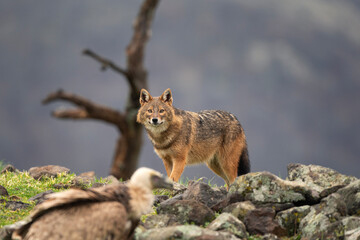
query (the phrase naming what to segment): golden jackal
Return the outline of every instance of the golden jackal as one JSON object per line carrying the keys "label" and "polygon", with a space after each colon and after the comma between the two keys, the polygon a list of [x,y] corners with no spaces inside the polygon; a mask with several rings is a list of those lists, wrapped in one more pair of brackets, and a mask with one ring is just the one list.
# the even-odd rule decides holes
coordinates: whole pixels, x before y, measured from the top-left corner
{"label": "golden jackal", "polygon": [[186,165],[205,162],[209,168],[225,180],[228,187],[234,181],[237,176],[248,173],[250,168],[246,139],[243,129],[236,117],[232,114],[224,111],[210,110],[202,111],[197,113],[178,109],[172,106],[173,100],[171,90],[167,89],[160,97],[152,97],[146,89],[142,89],[140,95],[140,102],[141,106],[138,112],[137,121],[145,126],[149,137],[153,144],[155,151],[163,161],[167,172],[168,177],[174,181],[178,181]]}

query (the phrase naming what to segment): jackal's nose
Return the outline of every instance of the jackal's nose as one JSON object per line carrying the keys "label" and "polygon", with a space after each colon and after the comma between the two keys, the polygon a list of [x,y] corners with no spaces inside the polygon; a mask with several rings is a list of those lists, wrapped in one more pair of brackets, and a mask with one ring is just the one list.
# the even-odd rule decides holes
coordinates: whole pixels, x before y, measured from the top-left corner
{"label": "jackal's nose", "polygon": [[158,118],[152,118],[152,123],[156,125],[158,122]]}

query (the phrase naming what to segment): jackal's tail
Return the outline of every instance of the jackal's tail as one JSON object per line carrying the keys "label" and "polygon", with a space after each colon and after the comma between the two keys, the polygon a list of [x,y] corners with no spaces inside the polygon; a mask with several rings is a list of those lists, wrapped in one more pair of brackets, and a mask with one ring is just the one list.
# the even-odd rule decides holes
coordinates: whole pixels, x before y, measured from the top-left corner
{"label": "jackal's tail", "polygon": [[248,152],[247,146],[245,146],[242,152],[238,163],[238,167],[237,174],[238,176],[246,174],[250,172],[250,162]]}

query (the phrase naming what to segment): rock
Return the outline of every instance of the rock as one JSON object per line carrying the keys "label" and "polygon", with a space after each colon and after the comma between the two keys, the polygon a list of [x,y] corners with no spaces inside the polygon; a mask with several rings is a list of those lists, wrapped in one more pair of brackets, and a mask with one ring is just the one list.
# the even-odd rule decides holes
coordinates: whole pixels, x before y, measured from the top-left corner
{"label": "rock", "polygon": [[183,185],[176,182],[173,182],[173,194],[174,196],[177,195],[181,194],[186,191],[187,187]]}
{"label": "rock", "polygon": [[324,239],[330,239],[339,237],[340,234],[343,230],[343,226],[340,221],[343,217],[347,215],[347,208],[345,203],[340,194],[334,193],[323,199],[322,199],[321,203],[311,207],[309,212],[300,222],[299,226],[299,230],[304,238],[314,239],[324,237]]}
{"label": "rock", "polygon": [[152,205],[156,206],[161,203],[169,199],[169,196],[165,195],[155,195],[155,197],[154,204]]}
{"label": "rock", "polygon": [[24,225],[28,223],[28,220],[22,220],[10,225],[7,225],[0,229],[0,239],[3,240],[11,240],[12,238],[12,233],[16,230],[23,226]]}
{"label": "rock", "polygon": [[1,185],[0,186],[0,196],[9,196],[9,195],[6,188]]}
{"label": "rock", "polygon": [[235,193],[241,194],[245,200],[260,203],[291,203],[300,205],[301,204],[311,204],[318,203],[320,199],[319,192],[313,190],[307,186],[303,183],[299,182],[295,182],[283,180],[276,176],[268,172],[256,172],[252,173],[249,173],[245,175],[239,176],[235,181],[230,187],[228,195]]}
{"label": "rock", "polygon": [[17,210],[22,209],[28,208],[30,205],[31,204],[24,203],[20,201],[8,201],[5,206],[5,208],[7,208],[13,211]]}
{"label": "rock", "polygon": [[50,190],[43,192],[36,195],[30,198],[29,197],[29,201],[36,201],[36,205],[40,204],[41,203],[45,200],[46,196],[52,193],[54,193],[54,191]]}
{"label": "rock", "polygon": [[356,215],[360,216],[360,180],[357,180],[345,187],[337,191],[337,193],[341,195],[342,199],[345,201],[349,215]]}
{"label": "rock", "polygon": [[247,238],[247,234],[245,225],[238,219],[231,214],[229,213],[223,213],[220,215],[208,225],[208,229],[216,231],[221,231],[228,232],[235,235],[237,237],[242,239],[243,238]]}
{"label": "rock", "polygon": [[179,239],[179,240],[183,239],[200,240],[234,240],[238,239],[233,235],[229,233],[223,232],[219,232],[207,229],[202,228],[194,225],[183,225],[179,226],[175,226],[162,228],[158,228],[145,231],[141,231],[138,227],[135,234],[135,240],[154,240],[154,239],[158,240]]}
{"label": "rock", "polygon": [[69,184],[65,184],[59,183],[60,184],[55,184],[54,183],[53,188],[58,189],[67,189],[71,187]]}
{"label": "rock", "polygon": [[248,212],[252,211],[253,210],[257,208],[249,201],[243,201],[245,202],[240,202],[231,204],[225,208],[224,207],[223,212],[228,213],[230,213],[237,218],[242,221],[244,221],[244,219]]}
{"label": "rock", "polygon": [[340,221],[346,230],[347,231],[353,230],[358,228],[359,226],[360,228],[360,217],[359,217],[349,216],[351,217],[346,217]]}
{"label": "rock", "polygon": [[345,239],[348,240],[360,240],[360,227],[357,228],[349,231],[346,231],[345,234]]}
{"label": "rock", "polygon": [[279,238],[274,234],[266,234],[262,236],[259,237],[259,239],[257,235],[256,239],[261,240],[280,240],[280,238]]}
{"label": "rock", "polygon": [[92,188],[97,188],[102,187],[106,185],[106,183],[104,183],[96,182],[92,184],[91,187]]}
{"label": "rock", "polygon": [[282,211],[289,209],[295,206],[294,205],[293,203],[270,203],[256,202],[254,203],[257,209],[258,208],[270,208],[274,209],[276,213]]}
{"label": "rock", "polygon": [[72,185],[76,187],[82,188],[86,188],[89,185],[93,184],[95,181],[95,172],[91,171],[90,172],[86,172],[79,175],[74,178],[71,182]]}
{"label": "rock", "polygon": [[144,225],[144,227],[148,229],[155,228],[161,228],[171,226],[180,225],[177,221],[176,217],[174,215],[170,214],[161,214],[157,215],[153,215],[146,218]]}
{"label": "rock", "polygon": [[1,174],[3,174],[9,172],[15,172],[19,171],[13,166],[14,165],[8,164],[1,170]]}
{"label": "rock", "polygon": [[279,212],[276,216],[276,219],[282,227],[286,229],[288,233],[288,236],[292,236],[298,232],[300,222],[310,211],[310,206],[304,206],[291,208],[287,210]]}
{"label": "rock", "polygon": [[183,198],[182,194],[178,194],[180,195],[177,195],[172,198],[170,198],[160,203],[163,205],[170,205],[180,200],[183,200]]}
{"label": "rock", "polygon": [[43,177],[45,176],[48,177],[57,177],[57,175],[61,173],[66,173],[67,175],[70,171],[69,169],[61,166],[53,165],[49,165],[47,166],[37,167],[33,167],[29,169],[29,173],[34,179],[39,180]]}
{"label": "rock", "polygon": [[287,168],[288,170],[288,180],[298,182],[302,182],[319,192],[320,192],[327,188],[331,188],[340,185],[347,185],[352,182],[357,180],[357,178],[350,176],[343,175],[332,169],[316,165],[289,164]]}
{"label": "rock", "polygon": [[157,210],[157,214],[172,214],[176,216],[176,220],[181,224],[190,223],[194,223],[197,225],[203,225],[208,222],[212,221],[215,217],[214,212],[210,208],[203,204],[194,200],[178,200],[170,203],[166,201],[160,204]]}
{"label": "rock", "polygon": [[216,205],[211,206],[211,209],[216,212],[220,212],[225,208],[230,205],[234,203],[241,202],[245,201],[245,198],[243,194],[236,192],[234,193],[227,194],[227,196],[222,200],[215,204]]}
{"label": "rock", "polygon": [[189,181],[188,187],[186,191],[183,194],[183,199],[186,200],[195,200],[200,202],[204,204],[209,207],[210,207],[222,200],[226,197],[226,192],[221,191],[220,189],[216,189],[211,187],[207,184],[202,182],[196,181]]}
{"label": "rock", "polygon": [[278,236],[286,236],[286,230],[280,226],[278,222],[274,220],[275,214],[275,210],[270,208],[261,208],[250,211],[245,217],[244,222],[246,226],[246,228],[250,235],[253,235],[258,234],[262,235],[270,233],[274,234]]}
{"label": "rock", "polygon": [[120,181],[115,177],[111,175],[110,175],[105,178],[103,179],[105,180],[107,184],[118,183],[120,183]]}

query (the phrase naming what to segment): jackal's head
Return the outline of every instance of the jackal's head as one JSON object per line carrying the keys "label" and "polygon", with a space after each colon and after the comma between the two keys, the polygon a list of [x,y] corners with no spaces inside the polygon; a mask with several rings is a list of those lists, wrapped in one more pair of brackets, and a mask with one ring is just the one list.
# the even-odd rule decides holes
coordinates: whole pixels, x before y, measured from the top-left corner
{"label": "jackal's head", "polygon": [[160,97],[152,97],[148,91],[143,88],[140,93],[140,102],[141,106],[138,112],[137,118],[137,122],[143,124],[146,128],[150,130],[154,130],[158,129],[159,130],[163,129],[163,130],[167,129],[174,116],[174,109],[172,105],[173,101],[171,91],[170,89],[165,90]]}

